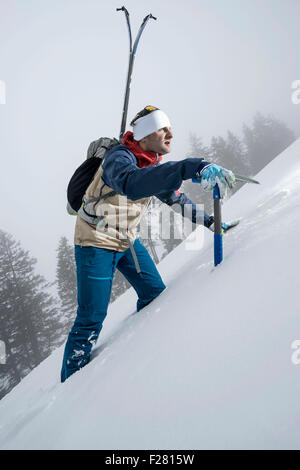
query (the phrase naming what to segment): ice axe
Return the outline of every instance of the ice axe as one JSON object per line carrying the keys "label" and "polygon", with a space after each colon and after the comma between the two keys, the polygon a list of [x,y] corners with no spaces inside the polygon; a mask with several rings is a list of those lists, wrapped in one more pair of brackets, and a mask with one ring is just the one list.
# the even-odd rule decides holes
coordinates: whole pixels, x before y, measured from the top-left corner
{"label": "ice axe", "polygon": [[260,184],[258,181],[251,178],[236,174],[235,173],[235,178],[237,181],[246,182],[244,183]]}
{"label": "ice axe", "polygon": [[[216,184],[213,191],[214,207],[214,265],[217,266],[222,262],[223,258],[223,238],[222,223],[221,202],[221,198],[219,188],[217,184]],[[256,180],[240,175],[235,174],[235,179],[242,182],[256,184],[261,184]]]}
{"label": "ice axe", "polygon": [[[217,266],[222,262],[223,258],[223,234],[222,223],[221,202],[221,198],[219,188],[217,184],[213,188],[214,212],[214,265]],[[242,182],[254,184],[260,184],[258,181],[248,177],[236,174],[235,175],[235,179]],[[192,181],[196,183],[201,183],[201,179],[192,178]]]}

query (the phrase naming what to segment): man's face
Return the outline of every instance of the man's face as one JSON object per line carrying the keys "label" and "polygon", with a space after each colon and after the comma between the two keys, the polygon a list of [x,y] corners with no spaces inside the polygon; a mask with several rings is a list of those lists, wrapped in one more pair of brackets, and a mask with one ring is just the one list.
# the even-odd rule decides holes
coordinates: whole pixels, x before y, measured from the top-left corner
{"label": "man's face", "polygon": [[170,127],[164,127],[153,133],[148,136],[144,137],[139,143],[142,148],[146,151],[152,151],[157,153],[161,155],[165,155],[171,151],[171,139],[173,138],[173,134]]}

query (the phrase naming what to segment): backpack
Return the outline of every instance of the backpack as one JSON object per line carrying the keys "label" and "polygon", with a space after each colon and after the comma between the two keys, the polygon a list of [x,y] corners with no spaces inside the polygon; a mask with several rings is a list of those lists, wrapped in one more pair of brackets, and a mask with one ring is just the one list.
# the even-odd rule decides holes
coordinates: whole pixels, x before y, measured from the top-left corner
{"label": "backpack", "polygon": [[[91,143],[88,148],[86,160],[76,169],[69,182],[67,189],[67,198],[68,202],[67,206],[67,210],[70,215],[78,215],[78,211],[82,208],[84,212],[84,205],[90,201],[84,201],[84,196],[103,160],[106,152],[116,145],[121,143],[115,138],[102,137]],[[112,192],[108,194],[112,196]],[[88,218],[90,214],[86,214]]]}

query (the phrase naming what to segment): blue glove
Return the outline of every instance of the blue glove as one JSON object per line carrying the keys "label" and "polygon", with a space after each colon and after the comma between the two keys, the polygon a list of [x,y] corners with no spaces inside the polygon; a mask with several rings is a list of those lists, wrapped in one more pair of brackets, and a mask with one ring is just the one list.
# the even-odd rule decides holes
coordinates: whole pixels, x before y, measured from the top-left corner
{"label": "blue glove", "polygon": [[205,191],[212,191],[217,183],[219,188],[220,194],[221,199],[226,195],[228,187],[233,188],[235,181],[235,177],[232,171],[226,169],[220,166],[213,164],[205,167],[200,173],[198,177],[199,179],[198,181],[193,179],[194,182],[199,182]]}

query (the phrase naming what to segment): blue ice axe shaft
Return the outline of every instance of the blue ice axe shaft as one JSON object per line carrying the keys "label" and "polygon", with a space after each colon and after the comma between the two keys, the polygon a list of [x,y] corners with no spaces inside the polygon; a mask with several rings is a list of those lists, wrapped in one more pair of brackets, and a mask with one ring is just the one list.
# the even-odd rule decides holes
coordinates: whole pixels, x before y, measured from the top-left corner
{"label": "blue ice axe shaft", "polygon": [[221,200],[219,188],[217,184],[216,184],[213,191],[214,207],[214,265],[217,266],[222,262],[223,258],[223,242],[222,225],[221,204]]}
{"label": "blue ice axe shaft", "polygon": [[[222,227],[221,204],[221,200],[219,188],[217,184],[216,184],[213,191],[214,207],[214,265],[216,266],[222,262],[223,258],[223,240]],[[201,183],[200,179],[193,178],[192,181],[195,183]]]}

